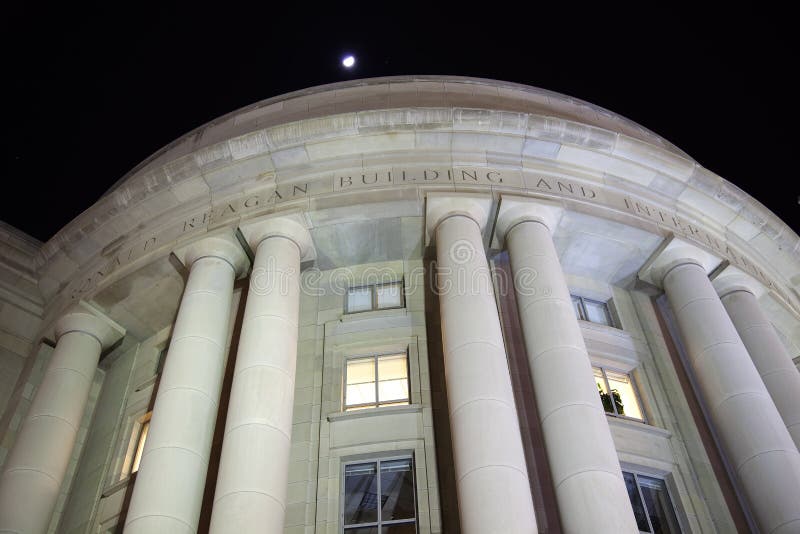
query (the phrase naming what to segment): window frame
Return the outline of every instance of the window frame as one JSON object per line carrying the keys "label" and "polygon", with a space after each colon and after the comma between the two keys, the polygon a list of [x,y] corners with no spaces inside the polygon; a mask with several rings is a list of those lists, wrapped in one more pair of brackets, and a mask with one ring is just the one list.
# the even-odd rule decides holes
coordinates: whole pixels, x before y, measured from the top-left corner
{"label": "window frame", "polygon": [[642,492],[642,488],[639,480],[639,476],[643,476],[654,479],[660,480],[663,484],[663,489],[666,493],[671,506],[671,510],[680,529],[681,533],[683,532],[679,511],[676,506],[676,502],[673,496],[665,477],[644,472],[622,466],[621,470],[624,478],[624,473],[630,474],[634,477],[634,481],[639,498],[645,513],[649,529],[649,532],[638,531],[642,534],[654,534],[652,522],[650,517],[651,513],[648,509],[646,501]]}
{"label": "window frame", "polygon": [[[380,533],[383,526],[413,524],[417,533],[419,532],[419,508],[417,494],[416,464],[413,452],[405,454],[390,454],[378,456],[372,456],[361,458],[354,458],[341,462],[340,505],[340,514],[339,518],[340,526],[339,533],[346,534],[351,529],[375,527]],[[412,478],[412,492],[414,500],[414,519],[406,519],[382,521],[381,517],[382,511],[382,505],[377,507],[378,513],[378,520],[374,522],[361,523],[346,525],[344,520],[346,500],[345,488],[346,484],[346,468],[350,465],[376,463],[377,492],[379,496],[381,487],[380,464],[384,462],[410,459]]]}
{"label": "window frame", "polygon": [[608,416],[612,416],[618,418],[648,424],[647,418],[636,381],[634,379],[632,371],[626,371],[616,368],[597,364],[593,362],[591,364],[592,369],[599,369],[602,374],[606,389],[610,396],[612,391],[606,370],[626,375],[630,380],[635,399],[638,405],[639,410],[642,415],[641,419],[623,414],[619,414],[617,410],[616,404],[613,400],[613,394],[611,405],[614,413],[607,412],[604,408],[604,413]]}
{"label": "window frame", "polygon": [[[371,354],[354,355],[345,358],[344,362],[342,396],[342,411],[357,411],[370,408],[380,408],[398,404],[404,402],[408,405],[412,405],[411,388],[411,373],[409,352],[407,348],[405,351],[400,351],[382,352]],[[396,356],[401,354],[405,355],[407,388],[408,394],[407,399],[394,400],[381,403],[379,393],[380,378],[378,372],[378,362],[381,357],[390,356]],[[347,379],[348,363],[353,360],[365,359],[370,358],[374,359],[375,395],[375,402],[350,405],[347,404],[347,388],[348,384]]]}
{"label": "window frame", "polygon": [[[578,302],[578,319],[593,324],[598,324],[602,326],[607,326],[613,328],[619,329],[610,305],[611,299],[606,301],[602,301],[585,297],[570,292],[571,301],[575,302],[576,298]],[[586,310],[585,302],[603,305],[608,320],[608,324],[599,323],[589,320]]]}
{"label": "window frame", "polygon": [[[351,314],[364,313],[374,311],[401,309],[405,307],[404,279],[400,279],[395,281],[361,285],[348,287],[345,296],[345,303],[344,310],[345,314]],[[391,286],[394,285],[399,285],[399,292],[400,302],[398,306],[382,307],[378,307],[377,294],[377,288],[382,287]],[[370,293],[370,309],[350,311],[349,295],[352,290],[364,289],[369,287]]]}

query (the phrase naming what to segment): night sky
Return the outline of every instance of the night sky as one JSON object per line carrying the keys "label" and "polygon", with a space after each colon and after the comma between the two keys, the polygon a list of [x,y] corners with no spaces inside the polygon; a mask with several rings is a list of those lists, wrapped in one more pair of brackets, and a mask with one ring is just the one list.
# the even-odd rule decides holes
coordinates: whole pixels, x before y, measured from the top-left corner
{"label": "night sky", "polygon": [[[435,74],[492,78],[546,88],[594,103],[635,121],[666,138],[702,164],[756,197],[798,232],[800,228],[800,184],[795,167],[796,114],[797,33],[788,14],[766,10],[764,2],[745,9],[700,12],[672,7],[646,13],[635,7],[614,13],[583,11],[576,3],[555,3],[550,10],[530,1],[525,12],[499,2],[487,2],[478,10],[461,3],[447,8],[396,2],[382,9],[330,1],[323,10],[306,1],[278,9],[264,1],[257,8],[228,1],[211,6],[107,2],[51,9],[43,5],[5,7],[0,24],[5,89],[2,154],[3,193],[0,219],[44,241],[95,201],[124,174],[162,146],[210,120],[254,102],[302,88],[350,79],[392,75]],[[347,51],[355,55],[358,63],[350,72],[339,63]]]}

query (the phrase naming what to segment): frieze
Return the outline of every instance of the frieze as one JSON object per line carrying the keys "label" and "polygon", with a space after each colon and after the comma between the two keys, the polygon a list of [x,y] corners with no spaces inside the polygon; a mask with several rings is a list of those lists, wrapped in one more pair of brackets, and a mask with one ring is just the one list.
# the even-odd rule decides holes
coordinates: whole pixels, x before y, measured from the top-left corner
{"label": "frieze", "polygon": [[242,218],[268,212],[283,203],[316,196],[353,190],[405,186],[449,185],[496,186],[521,190],[528,193],[575,199],[618,210],[654,223],[664,229],[700,244],[753,276],[786,299],[774,282],[754,263],[724,240],[681,218],[677,213],[655,206],[633,196],[604,191],[602,186],[587,180],[571,179],[542,171],[496,169],[480,167],[432,167],[428,168],[401,168],[361,170],[356,173],[333,173],[311,180],[269,185],[263,188],[214,205],[209,209],[193,214],[157,233],[140,237],[132,244],[116,252],[94,269],[69,285],[67,291],[70,299],[78,299],[96,287],[112,273],[167,244],[187,238],[192,234]]}

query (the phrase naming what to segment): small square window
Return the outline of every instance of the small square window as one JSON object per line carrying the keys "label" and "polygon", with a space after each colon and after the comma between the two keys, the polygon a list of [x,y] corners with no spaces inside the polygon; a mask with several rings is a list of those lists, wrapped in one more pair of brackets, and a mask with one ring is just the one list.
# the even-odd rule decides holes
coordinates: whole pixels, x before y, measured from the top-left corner
{"label": "small square window", "polygon": [[402,281],[383,284],[379,284],[349,288],[348,290],[345,309],[346,313],[354,313],[375,310],[399,308],[403,307],[403,285]]}
{"label": "small square window", "polygon": [[344,468],[343,503],[343,531],[347,534],[377,533],[384,534],[416,534],[416,514],[414,468],[412,457],[404,457],[346,464]]}
{"label": "small square window", "polygon": [[624,478],[638,528],[642,532],[657,534],[679,534],[681,530],[665,484],[663,480],[637,473],[623,472]]}
{"label": "small square window", "polygon": [[592,367],[604,410],[611,415],[626,417],[644,421],[643,413],[640,407],[637,394],[631,376],[628,374],[601,367]]}
{"label": "small square window", "polygon": [[395,405],[409,405],[409,389],[408,358],[406,353],[398,353],[348,359],[346,363],[345,380],[345,397],[344,402],[346,411],[361,409]]}
{"label": "small square window", "polygon": [[573,306],[575,310],[576,317],[581,320],[608,326],[616,327],[613,320],[609,307],[608,302],[601,302],[574,295],[571,295]]}

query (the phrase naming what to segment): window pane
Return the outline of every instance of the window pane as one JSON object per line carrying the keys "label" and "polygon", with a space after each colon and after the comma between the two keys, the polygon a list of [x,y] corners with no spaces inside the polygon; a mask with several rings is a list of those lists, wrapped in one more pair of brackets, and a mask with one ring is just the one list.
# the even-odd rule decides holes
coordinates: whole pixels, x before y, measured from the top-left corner
{"label": "window pane", "polygon": [[650,532],[650,530],[644,508],[637,489],[634,474],[623,472],[624,478],[630,501],[632,505],[637,525],[640,531],[645,532]]}
{"label": "window pane", "polygon": [[134,458],[131,469],[131,473],[137,472],[139,467],[144,446],[147,436],[149,429],[150,422],[149,420],[142,424],[139,436],[139,438]]}
{"label": "window pane", "polygon": [[381,381],[378,386],[379,398],[379,402],[383,403],[393,401],[405,400],[408,399],[408,379],[401,379],[399,380]]}
{"label": "window pane", "polygon": [[354,528],[346,528],[345,531],[348,534],[378,534],[378,527],[358,527]]}
{"label": "window pane", "polygon": [[[413,474],[412,464],[410,459],[385,461],[381,463],[381,487],[383,503],[381,517],[382,522],[401,519],[410,519],[415,517]],[[398,532],[406,532],[402,530]]]}
{"label": "window pane", "polygon": [[575,311],[576,317],[580,320],[584,320],[583,314],[581,308],[580,298],[575,296],[571,295],[571,298],[573,306]]}
{"label": "window pane", "polygon": [[393,284],[388,284],[375,287],[377,302],[378,309],[400,307],[401,305],[401,293],[402,283],[395,283]]}
{"label": "window pane", "polygon": [[633,387],[631,377],[627,374],[606,370],[606,374],[611,388],[611,395],[615,404],[618,414],[639,419],[642,419],[642,415]]}
{"label": "window pane", "polygon": [[675,513],[663,480],[653,478],[641,475],[638,478],[641,490],[653,529],[654,534],[679,534],[680,530]]}
{"label": "window pane", "polygon": [[602,370],[599,368],[593,367],[593,372],[603,407],[603,409],[608,413],[614,414],[611,397],[608,393]]}
{"label": "window pane", "polygon": [[416,528],[415,521],[411,523],[397,524],[388,526],[384,526],[381,530],[381,534],[416,534]]}
{"label": "window pane", "polygon": [[[365,463],[345,466],[344,524],[348,525],[364,523],[377,522],[378,517],[377,480],[377,471],[375,463]],[[365,529],[364,532],[377,532],[377,529]],[[358,532],[357,529],[351,532]]]}
{"label": "window pane", "polygon": [[376,402],[375,393],[375,358],[366,358],[352,359],[347,361],[346,376],[347,381],[345,395],[345,405],[349,406]]}
{"label": "window pane", "polygon": [[607,305],[605,303],[584,299],[584,306],[588,321],[595,323],[611,326],[610,314]]}
{"label": "window pane", "polygon": [[398,379],[406,379],[408,375],[407,372],[407,358],[406,354],[398,354],[394,355],[379,356],[378,360],[378,377],[380,381]]}
{"label": "window pane", "polygon": [[372,309],[372,302],[371,287],[364,287],[360,288],[353,288],[348,291],[347,300],[347,309],[348,313],[370,310]]}
{"label": "window pane", "polygon": [[347,385],[357,384],[371,382],[375,382],[375,359],[371,357],[367,358],[360,358],[347,360],[347,367],[346,371],[347,379]]}

